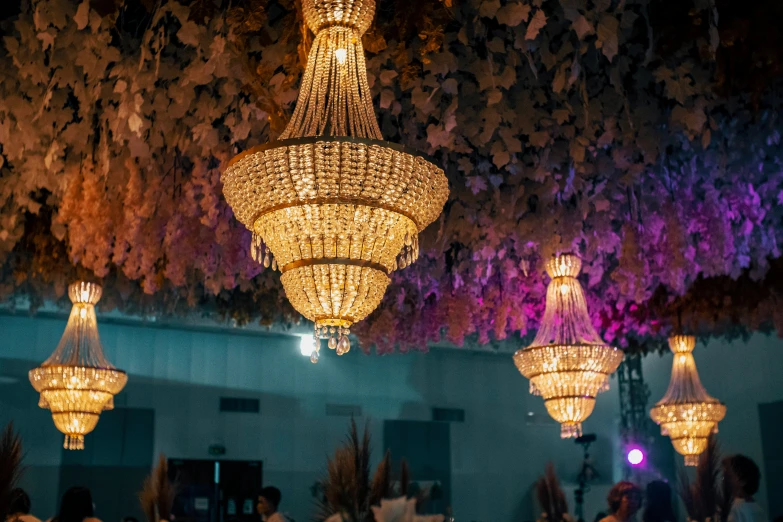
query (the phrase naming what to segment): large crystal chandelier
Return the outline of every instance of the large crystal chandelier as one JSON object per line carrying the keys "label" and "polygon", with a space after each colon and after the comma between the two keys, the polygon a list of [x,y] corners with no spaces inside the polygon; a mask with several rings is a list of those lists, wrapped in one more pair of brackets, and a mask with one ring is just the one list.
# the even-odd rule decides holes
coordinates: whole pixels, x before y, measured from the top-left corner
{"label": "large crystal chandelier", "polygon": [[343,354],[350,348],[347,336],[350,325],[364,318],[378,306],[390,281],[389,274],[414,262],[419,254],[418,234],[439,216],[448,195],[448,183],[443,171],[416,151],[383,141],[372,104],[361,37],[372,21],[376,0],[302,0],[305,21],[315,34],[295,111],[280,140],[250,149],[233,158],[222,177],[224,194],[238,220],[254,233],[250,251],[256,260],[281,271],[281,279],[289,300],[297,311],[315,323],[316,338],[329,337],[329,347]]}
{"label": "large crystal chandelier", "polygon": [[530,393],[543,396],[548,413],[561,424],[561,438],[581,436],[581,424],[593,411],[596,394],[609,388],[608,378],[618,367],[623,358],[623,351],[606,344],[595,331],[589,316],[583,290],[576,277],[581,270],[581,260],[571,253],[553,257],[546,264],[546,270],[551,279],[547,289],[545,313],[540,327],[532,344],[514,354],[515,363],[520,372],[530,380]]}
{"label": "large crystal chandelier", "polygon": [[94,283],[79,282],[69,285],[69,296],[73,305],[64,333],[55,351],[41,366],[30,371],[29,378],[35,390],[40,393],[39,407],[51,410],[55,425],[65,436],[64,448],[69,449],[84,449],[84,435],[93,431],[103,410],[113,409],[113,397],[122,390],[128,380],[125,372],[115,369],[104,356],[97,328],[97,322],[94,305],[98,302],[102,294],[101,286]]}
{"label": "large crystal chandelier", "polygon": [[726,406],[708,394],[700,381],[694,358],[692,352],[695,346],[695,336],[677,335],[669,338],[669,346],[674,355],[671,378],[666,394],[650,411],[651,419],[661,426],[661,434],[669,436],[676,451],[685,456],[685,466],[696,466],[700,454],[706,449],[709,435],[718,431],[718,423],[726,415]]}

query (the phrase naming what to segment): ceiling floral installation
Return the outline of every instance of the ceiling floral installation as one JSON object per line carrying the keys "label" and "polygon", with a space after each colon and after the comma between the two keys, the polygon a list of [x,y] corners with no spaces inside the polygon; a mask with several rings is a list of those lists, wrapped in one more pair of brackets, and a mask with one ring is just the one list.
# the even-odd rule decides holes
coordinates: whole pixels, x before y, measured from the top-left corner
{"label": "ceiling floral installation", "polygon": [[[420,261],[395,276],[379,309],[353,331],[366,351],[423,349],[428,341],[490,343],[533,331],[541,319],[547,280],[542,261],[558,251],[574,251],[583,258],[583,281],[594,323],[609,343],[638,347],[667,321],[666,308],[698,281],[746,278],[751,284],[768,273],[769,260],[780,256],[783,191],[780,100],[774,89],[781,65],[758,49],[782,48],[776,30],[769,30],[765,47],[752,40],[764,37],[764,24],[751,35],[741,17],[775,18],[765,14],[737,12],[715,0],[664,3],[639,0],[424,0],[414,4],[380,0],[375,25],[364,37],[369,77],[384,137],[429,153],[448,175],[451,195],[440,219],[422,233]],[[298,5],[292,0],[157,2],[42,0],[26,3],[2,22],[0,61],[0,297],[60,298],[76,275],[102,278],[105,307],[141,314],[208,314],[237,321],[294,322],[300,319],[284,298],[279,276],[251,260],[249,232],[236,221],[222,196],[220,175],[230,158],[248,147],[277,138],[291,115],[312,34],[303,32]]]}

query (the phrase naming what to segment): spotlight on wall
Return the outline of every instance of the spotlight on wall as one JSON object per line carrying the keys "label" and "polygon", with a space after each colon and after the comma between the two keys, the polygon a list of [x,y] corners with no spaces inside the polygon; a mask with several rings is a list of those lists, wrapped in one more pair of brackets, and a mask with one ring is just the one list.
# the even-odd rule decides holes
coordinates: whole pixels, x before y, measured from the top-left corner
{"label": "spotlight on wall", "polygon": [[301,355],[305,356],[310,357],[315,350],[315,340],[312,334],[301,334],[303,335],[298,335],[300,339],[299,347]]}
{"label": "spotlight on wall", "polygon": [[637,447],[633,447],[628,449],[626,456],[628,463],[633,466],[639,466],[644,462],[645,458],[645,454],[643,450]]}

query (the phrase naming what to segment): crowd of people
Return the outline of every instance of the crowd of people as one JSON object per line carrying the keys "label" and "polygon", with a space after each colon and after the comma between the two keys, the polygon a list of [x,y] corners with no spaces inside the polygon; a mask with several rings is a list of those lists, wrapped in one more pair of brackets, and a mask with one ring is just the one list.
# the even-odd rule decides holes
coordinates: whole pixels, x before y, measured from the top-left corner
{"label": "crowd of people", "polygon": [[[648,484],[644,495],[639,487],[630,482],[623,481],[614,485],[610,491],[607,500],[610,513],[607,517],[602,513],[596,517],[596,522],[634,522],[644,503],[642,522],[677,522],[688,518],[678,519],[674,508],[672,491],[668,483],[663,481],[653,481]],[[733,496],[730,511],[727,518],[728,522],[767,522],[766,514],[754,499],[760,484],[760,471],[757,465],[749,458],[743,455],[734,455],[723,460],[723,475]]]}
{"label": "crowd of people", "polygon": [[[90,490],[83,487],[72,487],[65,492],[62,498],[57,515],[47,520],[47,522],[101,522],[94,514],[95,507]],[[287,518],[277,510],[282,498],[281,490],[271,485],[260,490],[257,500],[257,511],[263,522],[288,522]],[[11,492],[12,502],[9,511],[10,515],[6,518],[6,522],[41,522],[41,520],[31,514],[31,502],[29,496],[24,490],[17,488]],[[138,522],[134,517],[127,517],[121,522]]]}
{"label": "crowd of people", "polygon": [[[630,482],[622,481],[613,486],[608,495],[609,516],[601,512],[596,518],[596,522],[635,522],[639,511],[644,507],[641,522],[678,522],[688,517],[678,518],[674,507],[672,490],[667,482],[655,481],[648,484],[644,495],[639,487]],[[763,510],[754,499],[760,484],[760,472],[758,467],[748,456],[734,455],[723,460],[723,473],[734,496],[727,522],[768,522]],[[61,500],[58,514],[46,522],[100,522],[94,515],[94,504],[89,489],[81,487],[74,487],[67,490]],[[287,522],[287,518],[278,511],[282,496],[279,489],[270,486],[262,489],[257,498],[257,511],[264,522]],[[12,504],[6,522],[42,522],[32,514],[30,498],[24,490],[17,489],[12,492]],[[136,522],[129,518],[122,522]],[[779,517],[775,522],[782,522]]]}

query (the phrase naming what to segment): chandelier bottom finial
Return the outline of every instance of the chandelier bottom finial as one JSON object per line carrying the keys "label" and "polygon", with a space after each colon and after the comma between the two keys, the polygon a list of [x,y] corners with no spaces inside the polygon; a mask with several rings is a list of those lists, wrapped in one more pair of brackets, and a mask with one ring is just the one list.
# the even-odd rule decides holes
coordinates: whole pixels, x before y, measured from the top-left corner
{"label": "chandelier bottom finial", "polygon": [[561,438],[565,439],[568,438],[576,438],[582,435],[582,423],[562,423],[561,426]]}
{"label": "chandelier bottom finial", "polygon": [[699,459],[699,455],[697,454],[690,454],[684,456],[684,462],[685,466],[693,467],[698,466]]}
{"label": "chandelier bottom finial", "polygon": [[73,450],[83,450],[85,446],[84,441],[84,436],[80,435],[65,435],[63,447],[64,449]]}

